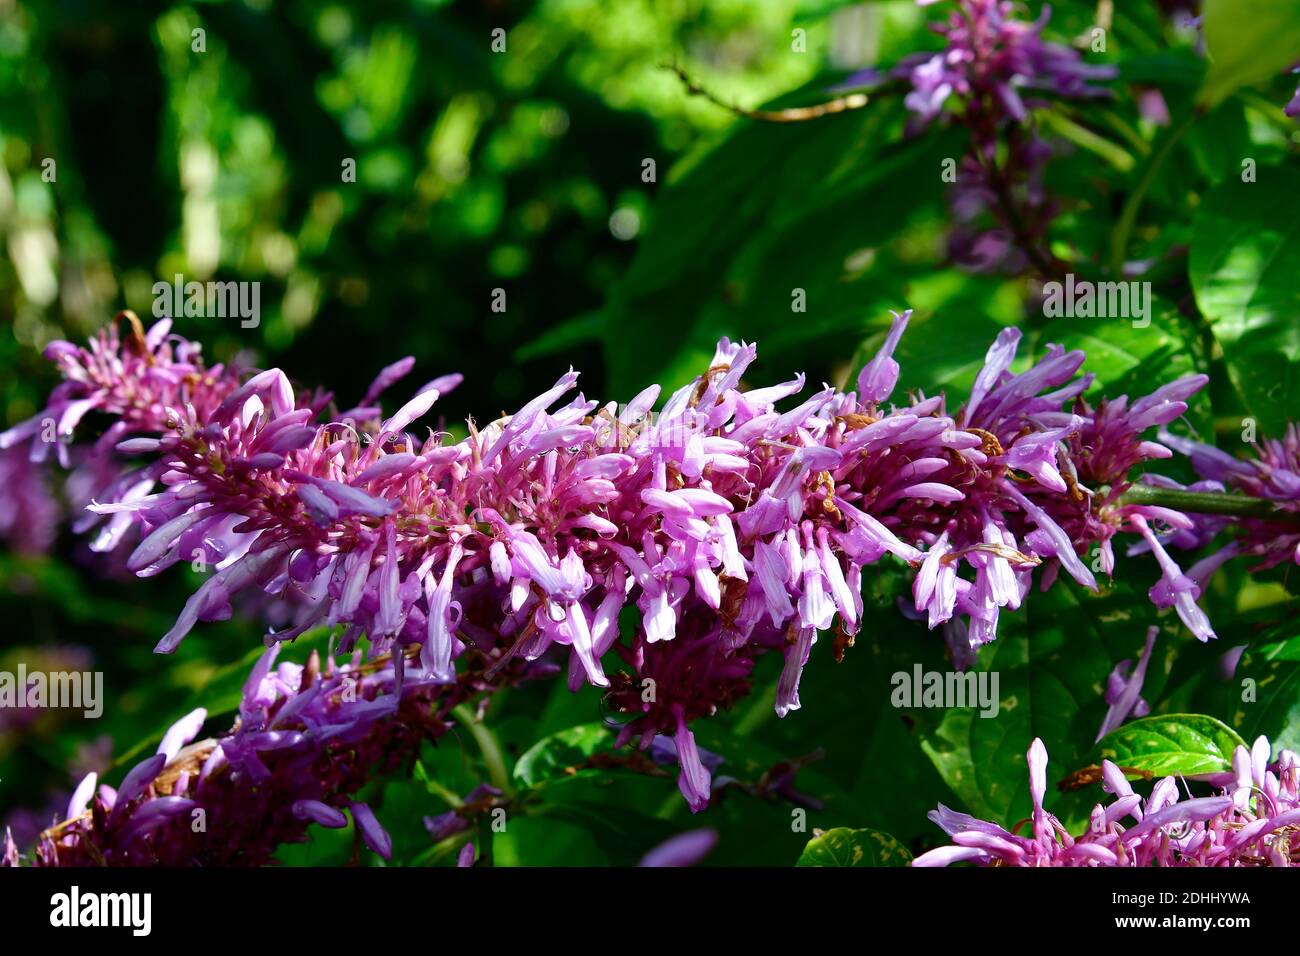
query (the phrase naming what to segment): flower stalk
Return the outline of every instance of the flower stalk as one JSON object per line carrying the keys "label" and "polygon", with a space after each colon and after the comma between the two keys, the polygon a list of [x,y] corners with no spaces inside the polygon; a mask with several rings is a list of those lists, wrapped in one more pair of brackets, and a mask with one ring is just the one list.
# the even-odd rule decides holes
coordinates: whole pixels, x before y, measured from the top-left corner
{"label": "flower stalk", "polygon": [[1258,518],[1281,522],[1300,523],[1300,513],[1284,509],[1278,501],[1227,492],[1191,491],[1140,484],[1133,484],[1124,491],[1119,500],[1125,504],[1157,506],[1194,514],[1204,514],[1248,518]]}

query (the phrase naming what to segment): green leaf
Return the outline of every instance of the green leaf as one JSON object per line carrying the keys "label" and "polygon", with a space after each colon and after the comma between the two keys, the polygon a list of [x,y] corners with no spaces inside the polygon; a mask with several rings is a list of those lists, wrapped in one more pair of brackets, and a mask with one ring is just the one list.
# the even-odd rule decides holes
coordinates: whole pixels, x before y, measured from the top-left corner
{"label": "green leaf", "polygon": [[595,754],[612,748],[615,739],[609,728],[599,723],[590,723],[568,728],[543,738],[521,756],[514,767],[513,776],[522,785],[532,787],[550,780],[571,776],[570,769],[584,764]]}
{"label": "green leaf", "polygon": [[1199,98],[1202,106],[1213,106],[1243,86],[1272,78],[1300,59],[1300,0],[1205,0],[1202,9],[1202,23],[1210,66]]}
{"label": "green leaf", "polygon": [[[1046,593],[1034,593],[1021,610],[1001,615],[998,639],[981,650],[977,669],[997,676],[1000,711],[988,719],[969,707],[913,711],[922,728],[923,747],[939,772],[971,814],[1010,826],[1030,812],[1026,753],[1034,737],[1043,739],[1053,767],[1048,775],[1061,776],[1081,765],[1105,713],[1104,691],[1108,675],[1118,660],[1136,659],[1152,614],[1145,595],[1126,584],[1117,584],[1104,594],[1094,594],[1063,580]],[[1174,640],[1159,640],[1143,696],[1158,700],[1167,656],[1173,652]],[[1130,578],[1137,569],[1136,561],[1125,568]]]}
{"label": "green leaf", "polygon": [[1300,170],[1293,167],[1260,167],[1256,183],[1244,183],[1232,177],[1208,193],[1196,217],[1190,253],[1190,274],[1197,302],[1222,347],[1232,382],[1266,434],[1281,435],[1287,416],[1300,407],[1300,285],[1295,281],[1300,272]]}
{"label": "green leaf", "polygon": [[[678,826],[654,816],[642,805],[651,793],[658,794],[664,781],[623,775],[615,786],[603,786],[600,780],[590,778],[558,780],[554,790],[548,789],[546,803],[531,817],[534,828],[517,828],[511,823],[506,833],[494,837],[494,849],[502,840],[519,843],[517,861],[518,865],[566,865],[589,862],[583,858],[595,850],[606,858],[597,862],[615,866],[633,866],[649,851],[678,832]],[[571,835],[549,832],[554,823],[565,824]],[[585,843],[584,851],[575,854],[565,843]],[[564,842],[557,846],[557,836]]]}
{"label": "green leaf", "polygon": [[913,855],[900,843],[888,834],[873,829],[854,829],[841,827],[818,833],[809,842],[796,863],[797,867],[878,867],[907,866]]}
{"label": "green leaf", "polygon": [[[1300,633],[1293,636],[1269,643],[1258,648],[1257,651],[1262,660],[1300,661]],[[1289,630],[1294,634],[1297,625],[1290,623]]]}
{"label": "green leaf", "polygon": [[1195,714],[1173,714],[1146,717],[1129,722],[1107,735],[1098,745],[1099,759],[1108,759],[1120,766],[1149,772],[1155,776],[1204,774],[1230,770],[1233,751],[1244,743],[1239,735],[1224,723],[1212,717]]}
{"label": "green leaf", "polygon": [[[944,642],[921,623],[908,620],[899,614],[893,598],[905,584],[907,572],[889,562],[877,566],[877,575],[868,580],[861,634],[873,635],[847,651],[842,663],[833,662],[831,634],[819,638],[800,683],[801,709],[780,720],[773,712],[774,689],[781,672],[778,655],[763,658],[756,672],[756,692],[737,708],[738,715],[720,715],[715,722],[728,722],[742,740],[761,743],[784,755],[806,754],[816,747],[825,756],[799,773],[796,789],[827,801],[826,811],[810,816],[810,826],[868,828],[887,831],[906,844],[942,836],[924,814],[941,802],[953,802],[948,788],[920,749],[920,738],[910,712],[892,705],[893,674],[911,671],[918,663],[926,671],[945,667]],[[823,776],[836,790],[822,789],[817,777]],[[857,798],[849,801],[836,797],[836,791]],[[721,752],[730,756],[734,748],[724,746]],[[733,773],[730,763],[721,772]]]}
{"label": "green leaf", "polygon": [[1197,709],[1217,714],[1244,740],[1251,741],[1261,735],[1268,737],[1274,749],[1300,749],[1300,638],[1293,624],[1276,629],[1279,639],[1250,646],[1240,658],[1231,678],[1206,681],[1191,700]]}
{"label": "green leaf", "polygon": [[492,855],[495,866],[585,866],[631,865],[636,861],[628,849],[628,843],[646,842],[654,832],[655,821],[622,812],[618,823],[611,823],[609,808],[598,802],[586,806],[556,807],[544,816],[521,815],[511,820],[507,830],[492,834]]}
{"label": "green leaf", "polygon": [[[1300,748],[1300,666],[1294,659],[1279,658],[1259,662],[1260,673],[1256,687],[1259,703],[1251,722],[1251,736],[1266,735],[1275,750]],[[1249,670],[1255,666],[1254,661],[1248,661],[1244,673],[1249,677]],[[1293,645],[1289,650],[1293,655],[1297,650]]]}

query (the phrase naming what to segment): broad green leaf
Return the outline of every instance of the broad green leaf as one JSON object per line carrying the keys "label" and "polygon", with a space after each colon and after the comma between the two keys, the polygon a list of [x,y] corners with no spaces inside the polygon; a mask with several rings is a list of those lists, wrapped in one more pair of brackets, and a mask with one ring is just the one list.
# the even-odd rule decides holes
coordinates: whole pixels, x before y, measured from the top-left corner
{"label": "broad green leaf", "polygon": [[1253,690],[1256,697],[1255,701],[1243,700],[1241,706],[1244,710],[1250,703],[1255,705],[1244,724],[1248,727],[1246,736],[1251,739],[1262,734],[1268,737],[1275,752],[1279,749],[1300,750],[1300,663],[1295,658],[1298,649],[1292,644],[1284,651],[1287,655],[1264,661],[1262,656],[1244,659],[1236,684],[1240,696],[1242,678],[1256,681]]}
{"label": "broad green leaf", "polygon": [[[1189,192],[1203,189],[1202,182],[1216,184],[1226,179],[1239,179],[1243,170],[1243,158],[1250,157],[1259,161],[1255,143],[1251,141],[1244,103],[1229,100],[1200,118],[1189,128],[1177,145],[1190,162],[1180,162],[1176,159],[1162,170],[1162,180],[1172,180],[1171,198],[1175,204],[1184,200]],[[1181,208],[1166,209],[1166,221],[1186,222]],[[1201,176],[1201,182],[1187,179],[1190,175]]]}
{"label": "broad green leaf", "polygon": [[1268,737],[1275,751],[1283,748],[1295,750],[1300,748],[1300,640],[1293,625],[1277,628],[1278,639],[1247,647],[1229,678],[1215,674],[1205,681],[1192,700],[1198,708],[1218,715],[1244,740],[1249,742],[1261,735]]}
{"label": "broad green leaf", "polygon": [[[1261,659],[1283,661],[1300,661],[1300,635],[1296,635],[1270,643],[1257,649]],[[1290,630],[1294,635],[1296,628],[1292,623]]]}
{"label": "broad green leaf", "polygon": [[884,867],[909,865],[913,855],[892,836],[877,830],[845,828],[841,827],[818,833],[810,840],[796,863],[796,867]]}
{"label": "broad green leaf", "polygon": [[1152,716],[1130,721],[1106,736],[1098,745],[1099,758],[1110,760],[1123,768],[1146,771],[1155,776],[1204,774],[1230,770],[1233,751],[1244,744],[1241,737],[1224,723],[1212,717],[1195,714],[1172,714]]}
{"label": "broad green leaf", "polygon": [[[1081,765],[1105,713],[1105,681],[1118,660],[1136,659],[1153,612],[1144,594],[1126,584],[1117,584],[1104,594],[1096,595],[1063,580],[1046,593],[1033,593],[1020,611],[1003,613],[997,640],[981,650],[977,670],[998,676],[999,713],[986,719],[970,708],[917,711],[927,755],[970,813],[1009,826],[1028,815],[1030,808],[1026,753],[1034,737],[1043,739],[1051,762],[1050,779],[1060,778]],[[1173,640],[1162,637],[1143,693],[1150,699],[1158,699],[1165,659],[1173,650]],[[1121,568],[1129,577],[1138,571],[1133,561]]]}
{"label": "broad green leaf", "polygon": [[549,780],[572,775],[572,769],[585,764],[590,757],[613,746],[614,736],[608,728],[598,722],[572,727],[546,737],[534,745],[521,756],[514,767],[513,775],[518,782],[526,786],[536,786]]}
{"label": "broad green leaf", "polygon": [[1295,280],[1300,273],[1300,170],[1293,167],[1260,167],[1257,182],[1245,184],[1232,177],[1210,192],[1197,213],[1190,255],[1190,272],[1197,302],[1222,347],[1232,381],[1266,435],[1280,435],[1286,420],[1300,412],[1300,284]]}
{"label": "broad green leaf", "polygon": [[[509,825],[505,834],[494,837],[494,849],[503,835],[507,845],[515,843],[516,862],[521,865],[567,865],[572,862],[581,863],[594,850],[602,853],[610,866],[633,866],[654,847],[668,839],[683,828],[655,816],[652,802],[662,798],[664,780],[620,773],[612,782],[592,777],[570,778],[556,781],[554,787],[547,787],[543,803],[528,811],[526,818],[533,821],[533,828],[521,828],[516,834],[514,823]],[[582,853],[572,853],[567,845],[573,838],[564,832],[547,835],[547,825],[561,822],[587,839],[588,847]],[[674,797],[681,799],[672,785]]]}
{"label": "broad green leaf", "polygon": [[522,815],[512,820],[504,831],[491,833],[493,866],[588,866],[630,865],[634,859],[623,849],[624,856],[611,858],[609,847],[624,848],[628,841],[628,830],[646,831],[653,822],[633,817],[627,829],[617,829],[605,820],[609,809],[599,803],[587,808],[570,808],[566,811],[559,810],[544,817]]}
{"label": "broad green leaf", "polygon": [[1270,79],[1300,60],[1300,0],[1205,0],[1202,9],[1202,21],[1209,67],[1199,99],[1202,105],[1213,106],[1243,86]]}
{"label": "broad green leaf", "polygon": [[[899,614],[893,598],[903,585],[904,573],[893,574],[889,565],[880,565],[878,574],[867,581],[867,605],[859,640],[839,664],[832,659],[832,635],[823,635],[814,647],[800,684],[801,709],[780,720],[773,712],[774,688],[781,669],[776,654],[760,662],[759,684],[751,698],[738,706],[737,734],[762,743],[781,753],[796,755],[817,749],[825,755],[799,774],[795,789],[827,800],[827,811],[810,815],[810,826],[868,827],[886,831],[907,844],[942,835],[924,815],[941,802],[952,803],[950,792],[920,749],[920,737],[910,711],[892,706],[892,676],[920,664],[925,671],[945,668],[943,638]],[[819,790],[818,776],[830,782],[837,791]],[[854,797],[849,807],[834,794],[841,791]],[[874,593],[877,587],[889,595],[887,600]]]}

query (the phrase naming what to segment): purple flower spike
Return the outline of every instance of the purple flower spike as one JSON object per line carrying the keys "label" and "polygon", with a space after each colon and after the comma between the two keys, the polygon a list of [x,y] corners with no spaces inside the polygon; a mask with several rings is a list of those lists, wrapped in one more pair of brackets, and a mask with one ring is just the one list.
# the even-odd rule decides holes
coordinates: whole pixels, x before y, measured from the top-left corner
{"label": "purple flower spike", "polygon": [[[951,200],[956,226],[950,239],[950,250],[956,262],[974,271],[1020,271],[1032,264],[1040,269],[1052,257],[1045,233],[1058,207],[1042,187],[1044,166],[1053,151],[1037,134],[1030,113],[1054,100],[1088,99],[1109,95],[1107,90],[1092,84],[1117,76],[1113,66],[1085,63],[1078,50],[1042,38],[1051,11],[1045,5],[1040,19],[1028,22],[1016,18],[1017,6],[1007,0],[958,0],[955,12],[932,28],[946,41],[943,51],[906,56],[893,70],[893,76],[911,86],[903,102],[914,115],[913,132],[945,118],[967,125],[972,135],[971,152],[963,159]],[[1011,192],[1019,208],[1009,213],[998,199]],[[981,216],[994,219],[991,228],[975,224]],[[1005,159],[997,158],[1004,143]]]}
{"label": "purple flower spike", "polygon": [[1109,807],[1096,806],[1086,833],[1072,838],[1057,818],[1041,806],[1046,789],[1047,754],[1039,739],[1029,749],[1030,787],[1034,808],[1032,837],[1013,834],[994,825],[941,807],[929,816],[953,837],[953,845],[932,850],[914,859],[913,867],[945,866],[962,861],[978,865],[1094,867],[1127,866],[1229,867],[1267,865],[1294,866],[1300,858],[1300,780],[1295,753],[1283,750],[1275,763],[1268,764],[1269,742],[1261,738],[1251,750],[1239,746],[1234,756],[1237,778],[1226,781],[1228,790],[1213,796],[1180,798],[1181,789],[1171,776],[1156,783],[1146,801],[1134,793],[1118,767],[1106,760],[1102,766],[1107,788],[1116,797]]}
{"label": "purple flower spike", "polygon": [[[349,798],[375,775],[403,766],[426,739],[435,739],[450,729],[452,708],[489,688],[480,676],[447,683],[408,677],[400,683],[392,658],[340,665],[313,655],[305,665],[275,664],[276,647],[263,654],[246,681],[238,721],[227,735],[180,748],[169,761],[167,753],[158,753],[131,770],[115,794],[88,777],[74,796],[67,821],[45,833],[31,860],[37,866],[132,865],[261,865],[271,861],[280,843],[300,842],[311,825],[339,828],[349,823],[342,807],[350,808],[363,843],[384,859],[392,856],[392,841],[367,805]],[[175,743],[190,737],[199,725],[198,711],[179,723]],[[191,825],[201,809],[206,827]]]}
{"label": "purple flower spike", "polygon": [[[387,419],[374,402],[411,364],[404,359],[380,373],[354,418],[341,419],[325,397],[296,393],[283,372],[208,368],[195,345],[161,329],[107,329],[85,351],[64,343],[49,350],[64,376],[44,412],[71,430],[91,408],[109,421],[99,445],[114,463],[107,481],[91,481],[87,525],[104,551],[123,548],[142,577],[200,556],[211,569],[156,648],[168,653],[201,624],[252,610],[266,618],[268,650],[249,675],[237,730],[213,743],[190,744],[204,721],[198,712],[167,734],[160,754],[125,780],[109,818],[116,828],[151,798],[180,795],[214,811],[206,787],[245,793],[279,780],[294,759],[334,768],[335,750],[383,738],[382,723],[407,717],[408,700],[447,702],[561,669],[573,687],[599,686],[611,711],[624,715],[621,741],[652,749],[661,737],[674,739],[681,791],[694,810],[708,805],[713,785],[691,725],[746,696],[759,658],[779,653],[784,663],[774,706],[782,716],[798,708],[801,675],[821,654],[843,654],[863,625],[862,580],[892,565],[912,576],[912,606],[942,634],[958,667],[968,666],[1032,589],[1065,578],[1096,588],[1093,567],[1115,574],[1115,535],[1137,533],[1163,570],[1152,600],[1175,608],[1198,636],[1213,634],[1194,600],[1209,564],[1182,575],[1147,523],[1156,519],[1187,538],[1202,537],[1201,525],[1177,511],[1133,505],[1124,498],[1134,468],[1181,449],[1147,440],[1144,433],[1178,415],[1204,379],[1189,376],[1140,397],[1088,402],[1083,353],[1048,344],[1034,362],[1016,362],[1020,332],[1004,329],[990,347],[966,405],[950,412],[944,395],[895,397],[900,342],[913,320],[903,311],[849,393],[827,386],[806,394],[802,374],[773,387],[745,390],[758,346],[721,339],[707,370],[661,402],[653,386],[622,408],[578,394],[573,370],[510,415],[470,428],[459,442],[442,432],[408,433],[453,381],[422,390]],[[337,628],[341,653],[363,646],[384,682],[342,709],[326,692],[340,673],[276,665],[277,647],[315,628]],[[1290,442],[1270,449],[1264,467],[1195,451],[1232,479],[1266,484],[1282,508],[1293,507],[1300,481]],[[341,808],[360,782],[348,775],[318,792],[291,787],[266,837],[299,837],[306,823],[291,811],[297,800]],[[0,437],[12,451],[51,455],[29,422]],[[171,793],[163,766],[205,753],[183,792]],[[449,719],[442,709],[413,721],[409,733],[438,735]],[[201,860],[222,859],[222,849],[182,838],[177,849]],[[123,446],[143,459],[121,462]]]}

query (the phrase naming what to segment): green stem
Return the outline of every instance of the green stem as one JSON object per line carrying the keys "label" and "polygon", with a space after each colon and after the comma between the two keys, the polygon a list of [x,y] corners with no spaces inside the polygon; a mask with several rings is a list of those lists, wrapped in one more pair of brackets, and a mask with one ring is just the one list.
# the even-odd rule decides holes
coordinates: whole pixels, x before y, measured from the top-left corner
{"label": "green stem", "polygon": [[468,704],[460,704],[452,710],[453,715],[471,734],[479,748],[491,783],[508,796],[513,794],[513,788],[502,751],[492,731],[473,713]]}
{"label": "green stem", "polygon": [[1276,502],[1266,499],[1228,493],[1196,492],[1164,488],[1149,485],[1133,484],[1120,497],[1120,503],[1160,506],[1187,512],[1238,517],[1265,518],[1276,521],[1295,522],[1300,521],[1300,512],[1285,510]]}
{"label": "green stem", "polygon": [[1198,114],[1190,108],[1165,135],[1160,145],[1147,161],[1137,184],[1127,198],[1112,234],[1110,269],[1112,276],[1117,279],[1122,277],[1130,237],[1146,194],[1155,181],[1157,174],[1174,146],[1189,128]]}
{"label": "green stem", "polygon": [[463,803],[459,795],[446,786],[435,780],[429,778],[424,781],[427,790],[432,794],[437,796],[447,803],[450,808],[455,808],[460,807]]}

